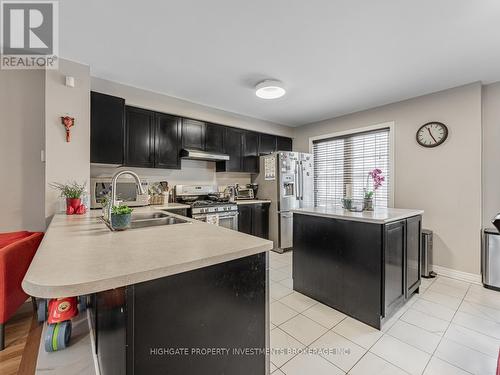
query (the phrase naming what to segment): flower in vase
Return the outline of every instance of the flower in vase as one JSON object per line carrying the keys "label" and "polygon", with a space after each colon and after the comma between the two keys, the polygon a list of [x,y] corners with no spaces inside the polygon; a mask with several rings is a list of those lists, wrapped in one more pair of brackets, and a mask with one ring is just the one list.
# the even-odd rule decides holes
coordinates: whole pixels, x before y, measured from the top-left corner
{"label": "flower in vase", "polygon": [[[383,173],[381,169],[377,168],[376,168],[369,172],[368,171],[366,187],[364,190],[366,199],[371,199],[373,196],[376,190],[382,187],[384,180],[385,182],[385,177],[381,175]],[[372,189],[369,189],[369,181],[371,177],[372,183]]]}

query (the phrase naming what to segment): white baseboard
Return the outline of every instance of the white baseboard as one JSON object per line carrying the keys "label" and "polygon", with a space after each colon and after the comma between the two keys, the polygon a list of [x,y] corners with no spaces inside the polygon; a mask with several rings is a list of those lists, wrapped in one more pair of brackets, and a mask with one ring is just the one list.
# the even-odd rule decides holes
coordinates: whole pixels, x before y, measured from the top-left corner
{"label": "white baseboard", "polygon": [[482,285],[482,279],[480,274],[469,273],[448,268],[436,265],[432,265],[432,269],[439,275],[471,283]]}

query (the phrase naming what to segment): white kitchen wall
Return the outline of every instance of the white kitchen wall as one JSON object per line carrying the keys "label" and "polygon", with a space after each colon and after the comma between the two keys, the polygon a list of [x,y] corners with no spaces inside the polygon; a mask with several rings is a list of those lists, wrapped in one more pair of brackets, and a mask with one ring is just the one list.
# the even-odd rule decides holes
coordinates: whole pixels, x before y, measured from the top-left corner
{"label": "white kitchen wall", "polygon": [[[86,182],[88,188],[90,172],[90,66],[66,60],[60,59],[58,70],[46,70],[45,97],[45,130],[46,158],[45,169],[46,177],[45,212],[47,220],[56,212],[61,210],[61,200],[57,191],[47,185],[56,182],[63,183],[75,181],[79,183]],[[61,117],[66,115],[75,116],[75,126],[71,128],[71,142],[67,143],[65,137],[65,129],[61,122]],[[67,75],[75,77],[75,87],[65,87],[65,79]]]}
{"label": "white kitchen wall", "polygon": [[182,185],[211,185],[226,186],[229,184],[246,184],[251,182],[250,174],[242,173],[215,173],[215,162],[210,162],[190,160],[182,160],[182,170],[177,170],[127,167],[120,167],[96,164],[92,164],[90,168],[90,173],[92,177],[107,177],[111,176],[118,171],[125,169],[134,171],[142,178],[146,179],[150,182],[167,181],[169,186]]}
{"label": "white kitchen wall", "polygon": [[491,220],[496,214],[500,212],[500,82],[483,86],[483,227],[492,227]]}
{"label": "white kitchen wall", "polygon": [[[395,173],[393,177],[395,198],[395,207],[423,209],[425,213],[423,219],[424,227],[434,230],[434,254],[433,263],[439,266],[478,275],[480,271],[481,190],[481,83],[475,83],[468,85],[391,104],[369,110],[300,127],[295,129],[294,149],[298,151],[309,151],[309,138],[315,136],[364,127],[387,122],[395,122]],[[450,134],[448,140],[441,146],[434,149],[427,149],[418,145],[415,140],[416,131],[420,126],[429,121],[441,121],[449,127]]]}
{"label": "white kitchen wall", "polygon": [[44,105],[45,75],[43,71],[27,70],[0,70],[0,194],[2,202],[0,212],[0,232],[24,230],[41,231],[45,230],[45,216],[44,209],[45,189],[44,164],[41,159],[41,152],[44,148]]}

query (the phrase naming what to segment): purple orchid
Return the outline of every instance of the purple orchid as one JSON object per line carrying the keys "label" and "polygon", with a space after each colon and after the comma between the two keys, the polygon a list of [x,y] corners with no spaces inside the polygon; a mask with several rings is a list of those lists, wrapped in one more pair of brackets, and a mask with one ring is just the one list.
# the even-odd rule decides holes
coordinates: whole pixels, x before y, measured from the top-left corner
{"label": "purple orchid", "polygon": [[[367,180],[365,191],[365,198],[372,198],[375,191],[381,187],[382,187],[384,180],[385,182],[385,177],[381,175],[383,173],[381,169],[377,168],[376,168],[369,172],[368,171]],[[368,190],[369,180],[371,177],[372,181],[373,190]]]}

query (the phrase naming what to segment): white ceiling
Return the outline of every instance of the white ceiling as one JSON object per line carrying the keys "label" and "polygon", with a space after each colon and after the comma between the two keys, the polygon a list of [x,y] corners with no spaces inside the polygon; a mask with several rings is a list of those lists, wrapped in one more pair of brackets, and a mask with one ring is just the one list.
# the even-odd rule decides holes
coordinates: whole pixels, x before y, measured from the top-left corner
{"label": "white ceiling", "polygon": [[[129,0],[60,0],[60,48],[62,57],[90,64],[92,75],[147,89],[233,112],[292,126],[313,122],[480,80],[486,83],[500,80],[500,1],[496,0],[255,0],[182,0],[177,1]],[[268,101],[255,97],[253,86],[264,78],[275,78],[283,81],[288,89],[287,95],[281,99]]]}

